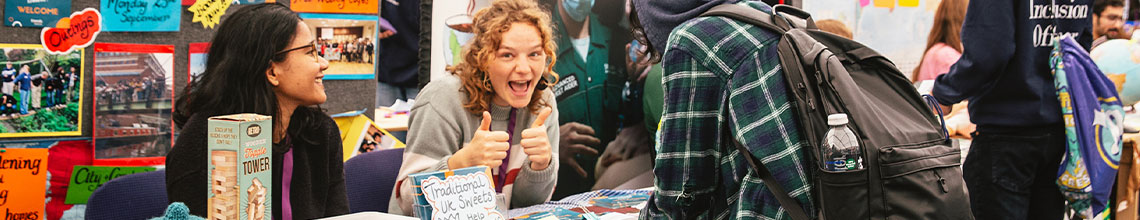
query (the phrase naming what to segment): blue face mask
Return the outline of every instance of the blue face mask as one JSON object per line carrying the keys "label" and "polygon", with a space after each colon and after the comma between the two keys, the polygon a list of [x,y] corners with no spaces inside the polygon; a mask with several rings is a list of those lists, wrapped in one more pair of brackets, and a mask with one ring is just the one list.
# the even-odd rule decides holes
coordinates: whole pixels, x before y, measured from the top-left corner
{"label": "blue face mask", "polygon": [[586,17],[588,17],[591,9],[594,4],[594,0],[562,0],[562,5],[565,10],[570,17],[575,21],[580,22],[584,21]]}

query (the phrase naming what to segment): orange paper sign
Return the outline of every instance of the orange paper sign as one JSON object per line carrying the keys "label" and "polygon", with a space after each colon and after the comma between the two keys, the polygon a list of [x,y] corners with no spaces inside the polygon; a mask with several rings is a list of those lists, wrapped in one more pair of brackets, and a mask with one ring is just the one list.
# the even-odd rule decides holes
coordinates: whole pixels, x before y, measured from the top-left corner
{"label": "orange paper sign", "polygon": [[381,0],[291,0],[291,9],[297,12],[333,13],[366,14],[372,14],[374,15],[378,13],[378,2]]}
{"label": "orange paper sign", "polygon": [[37,149],[0,149],[0,207],[6,219],[43,219],[46,190],[47,163],[48,149],[41,148]]}
{"label": "orange paper sign", "polygon": [[894,0],[874,0],[874,5],[875,7],[890,8],[894,8],[895,6],[896,1]]}

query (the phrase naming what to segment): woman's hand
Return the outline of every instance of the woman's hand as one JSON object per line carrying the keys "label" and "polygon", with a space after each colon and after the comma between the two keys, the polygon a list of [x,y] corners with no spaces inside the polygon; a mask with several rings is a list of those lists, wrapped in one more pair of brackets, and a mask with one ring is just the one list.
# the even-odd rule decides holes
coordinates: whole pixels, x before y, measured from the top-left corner
{"label": "woman's hand", "polygon": [[501,165],[503,159],[507,157],[507,152],[510,148],[509,139],[509,134],[503,131],[490,131],[489,128],[492,119],[490,113],[485,111],[483,115],[482,123],[469,142],[447,160],[449,169],[456,169],[477,166],[481,166],[496,167]]}
{"label": "woman's hand", "polygon": [[523,130],[521,144],[523,148],[523,152],[527,154],[528,158],[531,162],[530,169],[537,171],[544,170],[549,167],[552,157],[550,143],[547,135],[547,131],[544,126],[546,120],[553,110],[549,107],[546,107],[541,110],[530,128]]}

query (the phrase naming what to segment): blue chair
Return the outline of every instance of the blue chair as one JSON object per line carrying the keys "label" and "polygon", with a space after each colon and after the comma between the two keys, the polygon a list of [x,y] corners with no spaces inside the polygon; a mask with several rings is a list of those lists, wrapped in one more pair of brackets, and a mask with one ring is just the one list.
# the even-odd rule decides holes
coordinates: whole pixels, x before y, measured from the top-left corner
{"label": "blue chair", "polygon": [[349,203],[350,212],[354,213],[366,211],[375,211],[387,213],[390,196],[401,166],[404,149],[398,148],[360,154],[346,161],[344,165],[345,171],[346,190]]}
{"label": "blue chair", "polygon": [[120,177],[107,182],[94,191],[89,198],[85,212],[85,219],[91,220],[114,219],[146,219],[163,216],[168,204],[164,170],[133,174]]}

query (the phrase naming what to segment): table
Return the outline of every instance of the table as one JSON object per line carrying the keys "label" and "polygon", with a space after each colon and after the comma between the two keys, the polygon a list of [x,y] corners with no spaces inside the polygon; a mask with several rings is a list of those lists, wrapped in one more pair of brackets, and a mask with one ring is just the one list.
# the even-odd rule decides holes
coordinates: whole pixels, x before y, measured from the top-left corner
{"label": "table", "polygon": [[331,217],[326,218],[322,218],[322,220],[364,220],[381,219],[404,220],[420,220],[417,218],[383,213],[372,211],[368,211],[366,212],[361,212]]}
{"label": "table", "polygon": [[[600,196],[613,196],[624,195],[634,193],[653,193],[653,187],[634,190],[613,190],[605,189],[581,193],[569,196],[558,201],[551,201],[541,204],[527,207],[508,210],[507,216],[513,219],[525,215],[542,211],[550,211],[557,208],[561,208],[573,210],[577,208],[586,208],[592,211],[597,212],[595,208],[606,209],[599,207],[593,206],[589,203],[592,198]],[[632,212],[631,215],[637,215],[637,212],[640,212],[640,208],[625,208],[620,210]],[[644,203],[642,203],[641,207],[644,207]],[[596,213],[600,215],[604,213]]]}
{"label": "table", "polygon": [[1116,186],[1116,203],[1113,207],[1116,211],[1116,215],[1117,219],[1137,219],[1140,202],[1140,198],[1137,197],[1137,193],[1140,188],[1140,169],[1136,169],[1140,166],[1140,161],[1135,150],[1137,145],[1140,144],[1140,133],[1125,133],[1122,138],[1124,142],[1121,153]]}
{"label": "table", "polygon": [[386,107],[382,107],[375,110],[375,114],[373,119],[378,127],[385,130],[389,132],[402,131],[406,131],[408,127],[409,114],[406,113],[402,114],[390,114],[394,112],[392,109]]}

